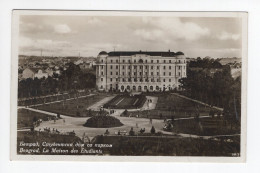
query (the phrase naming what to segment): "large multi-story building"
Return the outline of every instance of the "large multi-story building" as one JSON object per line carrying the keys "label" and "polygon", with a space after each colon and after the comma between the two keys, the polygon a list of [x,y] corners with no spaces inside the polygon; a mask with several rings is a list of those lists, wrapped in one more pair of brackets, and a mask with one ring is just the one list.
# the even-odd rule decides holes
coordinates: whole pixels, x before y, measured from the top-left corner
{"label": "large multi-story building", "polygon": [[174,89],[179,87],[178,79],[186,77],[186,59],[185,55],[181,52],[176,53],[170,51],[163,52],[158,52],[136,51],[114,51],[108,53],[104,51],[100,52],[97,58],[96,69],[96,81],[97,89],[99,90],[112,91],[110,90],[131,91],[161,91]]}

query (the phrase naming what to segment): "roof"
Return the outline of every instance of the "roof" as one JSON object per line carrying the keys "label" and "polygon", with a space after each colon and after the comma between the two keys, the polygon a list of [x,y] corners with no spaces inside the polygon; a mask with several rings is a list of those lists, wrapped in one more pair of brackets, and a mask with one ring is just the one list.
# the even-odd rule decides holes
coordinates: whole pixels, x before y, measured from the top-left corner
{"label": "roof", "polygon": [[184,55],[184,53],[182,52],[176,52],[178,53],[167,51],[162,52],[164,51],[112,51],[114,52],[109,52],[108,55],[111,56],[130,56],[138,54],[143,54],[151,56],[155,56],[170,57],[174,57],[178,55]]}
{"label": "roof", "polygon": [[42,70],[43,73],[46,73],[46,71],[40,68],[27,68],[24,70],[28,69],[32,71],[34,73],[38,73],[39,70]]}
{"label": "roof", "polygon": [[102,51],[98,54],[101,55],[107,55],[107,52],[103,51]]}

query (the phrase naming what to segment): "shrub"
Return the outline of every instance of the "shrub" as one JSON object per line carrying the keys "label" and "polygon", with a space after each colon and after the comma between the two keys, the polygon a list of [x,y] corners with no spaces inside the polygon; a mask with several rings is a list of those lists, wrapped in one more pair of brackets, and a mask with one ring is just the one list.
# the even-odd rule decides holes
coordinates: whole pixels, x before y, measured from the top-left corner
{"label": "shrub", "polygon": [[123,125],[117,118],[110,116],[94,116],[90,118],[89,118],[84,125],[84,126],[89,127],[101,128],[118,127]]}

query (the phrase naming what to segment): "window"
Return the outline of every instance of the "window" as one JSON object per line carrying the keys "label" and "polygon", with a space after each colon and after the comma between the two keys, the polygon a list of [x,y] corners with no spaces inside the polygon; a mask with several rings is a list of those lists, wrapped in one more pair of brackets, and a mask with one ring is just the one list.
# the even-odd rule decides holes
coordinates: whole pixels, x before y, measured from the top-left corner
{"label": "window", "polygon": [[135,69],[138,67],[134,66],[134,70]]}
{"label": "window", "polygon": [[118,69],[118,66],[116,64],[116,69]]}
{"label": "window", "polygon": [[103,89],[103,85],[101,85],[100,88]]}
{"label": "window", "polygon": [[123,73],[122,71],[123,77],[125,75],[124,71]]}
{"label": "window", "polygon": [[179,64],[181,62],[179,59]]}
{"label": "window", "polygon": [[165,69],[166,69],[166,66],[162,67]]}
{"label": "window", "polygon": [[153,60],[151,60],[151,63],[153,63]]}
{"label": "window", "polygon": [[125,60],[123,60],[123,63],[125,63]]}
{"label": "window", "polygon": [[169,76],[171,76],[171,72],[169,72]]}
{"label": "window", "polygon": [[141,75],[142,75],[142,72],[138,73]]}
{"label": "window", "polygon": [[116,60],[116,63],[118,63],[118,60]]}
{"label": "window", "polygon": [[113,80],[111,77],[110,79],[111,83]]}
{"label": "window", "polygon": [[171,66],[169,66],[169,69],[171,69]]}
{"label": "window", "polygon": [[118,75],[118,72],[116,72],[116,75]]}
{"label": "window", "polygon": [[101,66],[101,69],[105,68],[103,67],[105,66]]}
{"label": "window", "polygon": [[145,63],[147,63],[147,60],[145,60]]}
{"label": "window", "polygon": [[146,75],[149,73],[145,72],[145,76]]}
{"label": "window", "polygon": [[179,71],[179,75],[180,77],[180,73]]}
{"label": "window", "polygon": [[104,75],[103,71],[102,73],[101,71],[101,75]]}
{"label": "window", "polygon": [[122,69],[125,69],[125,66],[122,66]]}
{"label": "window", "polygon": [[128,64],[129,63],[132,61],[128,60]]}
{"label": "window", "polygon": [[103,81],[103,78],[101,78],[101,81]]}
{"label": "window", "polygon": [[179,71],[181,68],[181,66],[179,66]]}
{"label": "window", "polygon": [[128,82],[131,82],[131,78],[128,78]]}
{"label": "window", "polygon": [[134,75],[136,75],[136,72],[134,72]]}
{"label": "window", "polygon": [[163,75],[165,76],[166,73],[164,71]]}
{"label": "window", "polygon": [[166,60],[164,60],[164,63],[166,63]]}
{"label": "window", "polygon": [[136,63],[136,60],[134,60],[134,63]]}
{"label": "window", "polygon": [[113,60],[111,60],[111,63],[113,63]]}
{"label": "window", "polygon": [[128,69],[131,69],[131,66],[128,66]]}
{"label": "window", "polygon": [[165,82],[165,79],[163,79],[163,82]]}
{"label": "window", "polygon": [[169,60],[169,63],[171,63],[171,60]]}
{"label": "window", "polygon": [[157,60],[157,63],[159,63],[159,60]]}
{"label": "window", "polygon": [[118,80],[118,78],[116,78],[116,83]]}
{"label": "window", "polygon": [[159,75],[159,72],[157,72],[157,75]]}
{"label": "window", "polygon": [[145,66],[145,69],[149,68],[147,67],[149,66]]}
{"label": "window", "polygon": [[111,64],[110,69],[113,69],[113,66]]}
{"label": "window", "polygon": [[101,61],[103,64],[103,59]]}
{"label": "window", "polygon": [[123,77],[122,81],[125,82],[125,79]]}
{"label": "window", "polygon": [[171,82],[171,79],[169,79],[169,82]]}
{"label": "window", "polygon": [[153,72],[151,72],[151,75],[153,75]]}
{"label": "window", "polygon": [[112,71],[110,74],[113,75]]}
{"label": "window", "polygon": [[157,82],[160,82],[159,78],[158,80],[157,78]]}
{"label": "window", "polygon": [[159,69],[159,66],[157,66],[157,69]]}
{"label": "window", "polygon": [[153,66],[151,66],[151,69],[153,69]]}
{"label": "window", "polygon": [[131,74],[129,71],[128,75],[130,76]]}

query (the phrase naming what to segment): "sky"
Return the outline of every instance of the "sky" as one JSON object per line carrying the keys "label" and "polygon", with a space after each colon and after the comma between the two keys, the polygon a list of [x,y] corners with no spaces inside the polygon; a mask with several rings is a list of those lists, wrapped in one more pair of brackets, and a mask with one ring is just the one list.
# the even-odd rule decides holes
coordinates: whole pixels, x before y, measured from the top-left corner
{"label": "sky", "polygon": [[79,56],[85,57],[92,56],[96,57],[100,51],[143,51],[170,51],[174,52],[181,51],[188,57],[192,58],[209,56],[213,58],[241,57],[242,39],[242,18],[212,17],[172,17],[126,16],[83,16],[25,15],[20,17],[19,30],[19,55],[33,55],[40,56],[42,51],[43,56]]}

